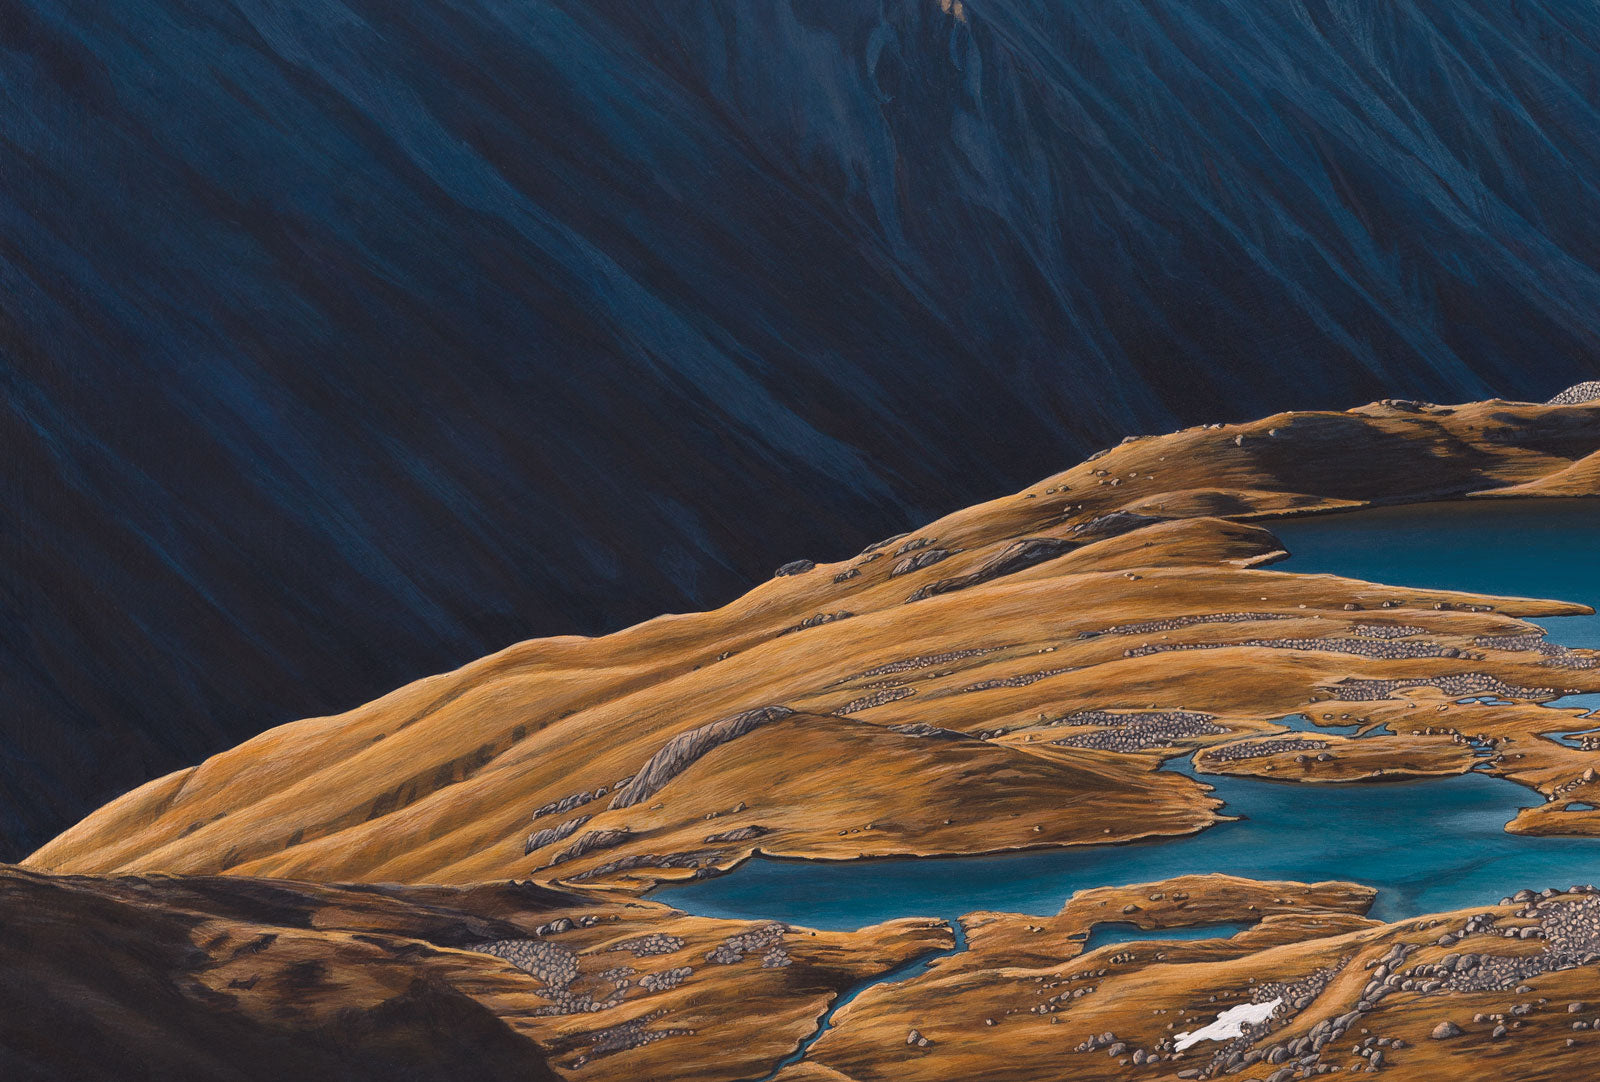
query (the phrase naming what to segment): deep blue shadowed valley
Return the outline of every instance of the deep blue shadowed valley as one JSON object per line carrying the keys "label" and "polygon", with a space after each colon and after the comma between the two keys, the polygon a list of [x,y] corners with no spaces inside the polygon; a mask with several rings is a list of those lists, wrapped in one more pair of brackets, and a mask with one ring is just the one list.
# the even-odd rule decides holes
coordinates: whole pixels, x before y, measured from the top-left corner
{"label": "deep blue shadowed valley", "polygon": [[835,558],[953,508],[1017,488],[1127,434],[1385,397],[1540,399],[1594,373],[1600,289],[1600,10],[1585,2],[1174,0],[736,3],[726,0],[494,2],[17,0],[0,19],[0,498],[0,859],[15,858],[112,795],[288,719],[338,710],[531,635],[602,630],[728,599],[789,558]]}

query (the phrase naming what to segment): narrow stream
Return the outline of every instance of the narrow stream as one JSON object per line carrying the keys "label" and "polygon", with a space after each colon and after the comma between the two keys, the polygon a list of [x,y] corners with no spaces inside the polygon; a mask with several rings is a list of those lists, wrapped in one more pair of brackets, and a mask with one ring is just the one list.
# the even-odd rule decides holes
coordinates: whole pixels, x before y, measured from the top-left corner
{"label": "narrow stream", "polygon": [[767,1074],[742,1082],[768,1082],[786,1068],[803,1060],[813,1045],[831,1028],[835,1015],[869,988],[884,984],[890,984],[909,979],[924,972],[938,960],[965,951],[967,947],[966,933],[958,920],[949,922],[954,935],[954,944],[951,948],[925,953],[882,974],[866,978],[848,988],[836,998],[819,1020],[817,1028]]}

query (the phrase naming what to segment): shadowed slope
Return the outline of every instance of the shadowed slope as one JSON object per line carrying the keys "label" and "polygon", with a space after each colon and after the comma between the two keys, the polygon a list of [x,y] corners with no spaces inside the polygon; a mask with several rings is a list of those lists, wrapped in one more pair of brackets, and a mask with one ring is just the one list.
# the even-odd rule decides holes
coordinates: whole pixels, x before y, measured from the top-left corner
{"label": "shadowed slope", "polygon": [[[223,884],[55,879],[0,868],[0,969],[0,1072],[14,1080],[172,1079],[176,1082],[279,1082],[291,1078],[328,1082],[375,1077],[431,1082],[463,1078],[555,1082],[542,1051],[458,986],[468,969],[397,933],[409,915],[413,933],[438,935],[449,926],[443,917],[354,898],[366,937],[311,929],[335,889],[269,886],[242,879]],[[386,917],[395,930],[381,937]],[[235,978],[219,974],[232,962]]]}
{"label": "shadowed slope", "polygon": [[0,31],[9,103],[0,125],[8,176],[0,205],[0,446],[5,447],[4,623],[0,679],[0,855],[17,856],[119,791],[295,717],[333,712],[532,635],[608,631],[655,614],[715,605],[799,554],[834,558],[925,517],[1011,489],[1123,434],[1396,394],[1450,401],[1493,394],[1536,399],[1594,370],[1600,253],[1599,12],[1565,0],[1309,0],[1295,5],[1218,0],[882,0],[454,1],[13,0]]}
{"label": "shadowed slope", "polygon": [[549,1082],[589,1065],[593,1076],[700,1082],[761,1070],[806,1034],[829,999],[854,982],[949,943],[949,930],[935,921],[900,921],[854,933],[814,933],[767,924],[689,917],[653,903],[620,904],[528,884],[482,885],[464,889],[382,886],[358,888],[229,877],[53,877],[0,867],[0,963],[7,975],[0,996],[0,1068],[7,1079],[171,1079],[175,1082],[392,1079],[420,1082],[487,1079]]}

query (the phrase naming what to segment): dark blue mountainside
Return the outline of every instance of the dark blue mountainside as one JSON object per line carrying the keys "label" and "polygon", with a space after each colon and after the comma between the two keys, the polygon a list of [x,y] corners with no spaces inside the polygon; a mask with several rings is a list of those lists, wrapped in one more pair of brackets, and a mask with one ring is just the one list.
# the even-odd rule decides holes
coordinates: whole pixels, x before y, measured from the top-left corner
{"label": "dark blue mountainside", "polygon": [[1600,7],[1578,0],[251,0],[12,0],[0,18],[0,379],[5,522],[0,707],[0,857],[16,855],[115,792],[292,717],[336,710],[532,634],[607,630],[656,612],[718,603],[793,556],[834,557],[931,514],[1014,488],[1126,433],[1382,397],[1538,397],[1594,374],[1600,297]]}

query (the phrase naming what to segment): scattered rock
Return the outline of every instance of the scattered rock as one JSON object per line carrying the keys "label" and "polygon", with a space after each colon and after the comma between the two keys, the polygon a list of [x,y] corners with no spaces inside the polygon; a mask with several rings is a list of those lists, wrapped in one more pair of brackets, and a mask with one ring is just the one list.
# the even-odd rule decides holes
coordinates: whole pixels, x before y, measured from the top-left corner
{"label": "scattered rock", "polygon": [[574,833],[591,819],[591,815],[583,815],[567,821],[556,827],[543,829],[530,835],[525,842],[524,855],[530,854],[536,850],[564,839]]}
{"label": "scattered rock", "polygon": [[779,632],[780,635],[790,634],[852,617],[856,614],[848,610],[828,613],[819,613],[805,619],[798,624],[786,628]]}
{"label": "scattered rock", "polygon": [[981,584],[1002,576],[1012,574],[1062,555],[1078,547],[1077,542],[1053,538],[1028,538],[1014,542],[972,572],[923,586],[906,599],[911,602]]}
{"label": "scattered rock", "polygon": [[720,844],[745,841],[762,836],[770,832],[770,828],[765,826],[753,824],[709,836],[704,839],[707,844]]}
{"label": "scattered rock", "polygon": [[576,1069],[599,1057],[640,1047],[659,1040],[676,1036],[692,1035],[695,1031],[686,1028],[648,1029],[649,1024],[666,1015],[666,1010],[657,1010],[612,1027],[577,1035],[573,1042],[588,1045],[588,1050],[574,1060],[572,1066]]}
{"label": "scattered rock", "polygon": [[1208,762],[1227,762],[1260,758],[1286,752],[1316,751],[1330,746],[1328,741],[1309,738],[1292,737],[1284,739],[1246,740],[1209,749],[1203,753],[1202,760]]}
{"label": "scattered rock", "polygon": [[748,954],[760,951],[764,952],[762,965],[765,969],[791,964],[781,939],[788,930],[787,926],[776,922],[770,922],[751,931],[732,936],[706,955],[706,960],[715,964],[730,965],[739,962]]}
{"label": "scattered rock", "polygon": [[896,724],[888,726],[889,731],[905,735],[923,738],[932,738],[948,740],[965,740],[970,738],[964,733],[931,725],[921,722]]}
{"label": "scattered rock", "polygon": [[954,554],[949,550],[939,548],[920,550],[902,559],[890,572],[890,577],[896,577],[917,571],[942,561]]}
{"label": "scattered rock", "polygon": [[858,555],[864,556],[902,540],[909,536],[909,532],[903,532],[869,545]]}
{"label": "scattered rock", "polygon": [[889,687],[850,701],[833,711],[834,715],[844,716],[909,697],[916,694],[916,689],[907,687]]}
{"label": "scattered rock", "polygon": [[677,936],[663,933],[652,933],[617,943],[606,949],[613,952],[624,951],[630,952],[639,957],[674,953],[685,946],[685,940]]}
{"label": "scattered rock", "polygon": [[1088,522],[1073,527],[1073,532],[1079,542],[1084,544],[1107,539],[1131,532],[1145,526],[1166,520],[1156,516],[1149,516],[1122,510],[1118,510],[1098,517]]}
{"label": "scattered rock", "polygon": [[1170,747],[1178,740],[1197,736],[1226,734],[1229,729],[1216,724],[1213,715],[1187,711],[1118,712],[1092,710],[1076,712],[1046,723],[1050,726],[1099,727],[1097,731],[1063,737],[1053,742],[1062,746],[1132,753],[1149,748]]}
{"label": "scattered rock", "polygon": [[641,987],[650,992],[658,992],[667,990],[677,986],[690,976],[693,972],[690,967],[678,967],[659,973],[648,973],[641,977],[638,982]]}
{"label": "scattered rock", "polygon": [[590,831],[579,837],[577,841],[551,859],[548,866],[554,866],[577,858],[587,853],[601,849],[614,847],[629,839],[632,835],[628,828],[624,827],[619,829]]}

